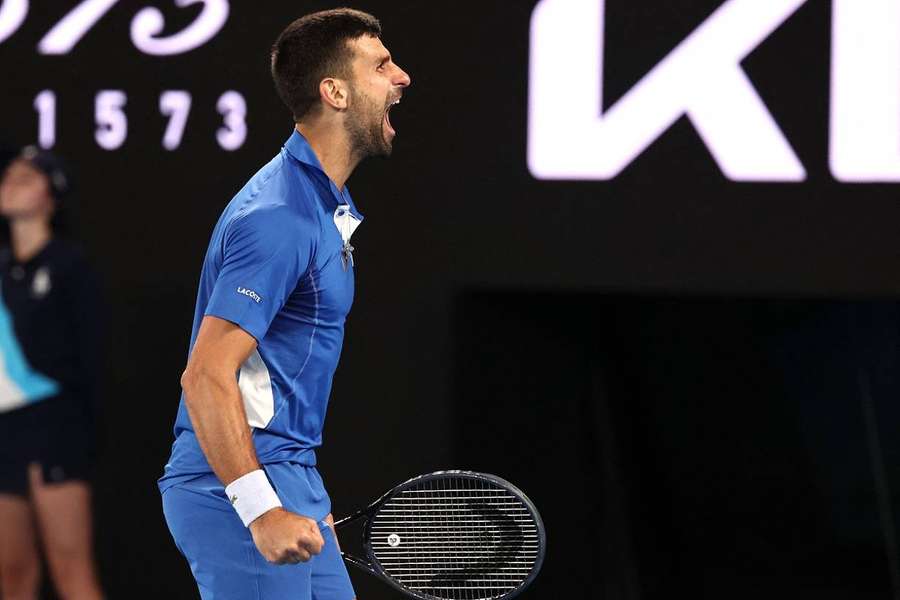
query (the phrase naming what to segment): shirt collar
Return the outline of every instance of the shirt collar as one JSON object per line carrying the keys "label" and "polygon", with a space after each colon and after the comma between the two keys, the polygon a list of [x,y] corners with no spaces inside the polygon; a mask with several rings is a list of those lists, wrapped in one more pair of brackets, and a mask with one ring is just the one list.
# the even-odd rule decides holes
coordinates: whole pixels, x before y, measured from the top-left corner
{"label": "shirt collar", "polygon": [[357,209],[351,197],[348,189],[346,185],[340,191],[326,174],[318,158],[306,138],[298,131],[295,129],[284,145],[285,150],[295,159],[319,172],[328,185],[332,193],[337,204],[342,205],[347,204],[350,208],[350,212],[361,222],[364,217]]}

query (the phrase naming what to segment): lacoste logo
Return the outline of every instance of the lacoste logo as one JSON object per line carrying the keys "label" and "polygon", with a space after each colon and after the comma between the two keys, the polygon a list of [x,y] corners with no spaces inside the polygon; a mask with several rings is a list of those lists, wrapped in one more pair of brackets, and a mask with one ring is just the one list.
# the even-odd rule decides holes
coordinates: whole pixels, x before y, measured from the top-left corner
{"label": "lacoste logo", "polygon": [[257,293],[252,290],[242,287],[238,287],[237,290],[238,293],[249,297],[255,301],[256,303],[260,303],[262,299]]}

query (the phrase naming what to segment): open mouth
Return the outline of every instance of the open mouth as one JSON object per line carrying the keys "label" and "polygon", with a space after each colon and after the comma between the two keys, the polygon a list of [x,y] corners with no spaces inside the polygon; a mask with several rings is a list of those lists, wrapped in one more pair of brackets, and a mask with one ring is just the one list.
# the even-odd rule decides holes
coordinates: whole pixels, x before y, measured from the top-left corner
{"label": "open mouth", "polygon": [[396,131],[392,125],[390,119],[390,113],[393,107],[400,103],[400,99],[398,98],[389,105],[385,111],[384,118],[385,128],[391,138],[396,135]]}

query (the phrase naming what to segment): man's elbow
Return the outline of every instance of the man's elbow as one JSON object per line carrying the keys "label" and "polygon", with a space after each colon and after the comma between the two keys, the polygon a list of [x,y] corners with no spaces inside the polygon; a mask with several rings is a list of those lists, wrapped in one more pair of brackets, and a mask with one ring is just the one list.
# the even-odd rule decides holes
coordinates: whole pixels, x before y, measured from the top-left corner
{"label": "man's elbow", "polygon": [[208,374],[205,373],[203,369],[199,368],[195,365],[189,364],[185,369],[181,376],[180,382],[184,395],[185,403],[190,404],[198,398],[202,395],[197,392],[204,384],[204,380],[208,380]]}
{"label": "man's elbow", "polygon": [[180,382],[184,395],[185,404],[194,405],[200,402],[221,397],[223,394],[227,394],[232,385],[236,387],[236,381],[234,373],[224,368],[220,365],[211,364],[206,361],[189,361],[187,366],[181,376]]}
{"label": "man's elbow", "polygon": [[180,379],[180,383],[182,390],[186,393],[193,385],[195,376],[190,368],[186,368],[181,375]]}

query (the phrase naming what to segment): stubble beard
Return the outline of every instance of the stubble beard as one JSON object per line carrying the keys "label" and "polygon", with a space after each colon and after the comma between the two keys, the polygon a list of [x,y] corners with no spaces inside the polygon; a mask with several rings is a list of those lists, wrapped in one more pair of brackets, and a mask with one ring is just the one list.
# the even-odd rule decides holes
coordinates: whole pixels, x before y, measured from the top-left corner
{"label": "stubble beard", "polygon": [[346,123],[351,152],[359,161],[369,157],[389,157],[392,152],[392,144],[385,139],[384,124],[384,112],[387,107],[379,107],[376,102],[364,95],[358,96],[362,102],[357,103],[357,108],[349,110]]}

